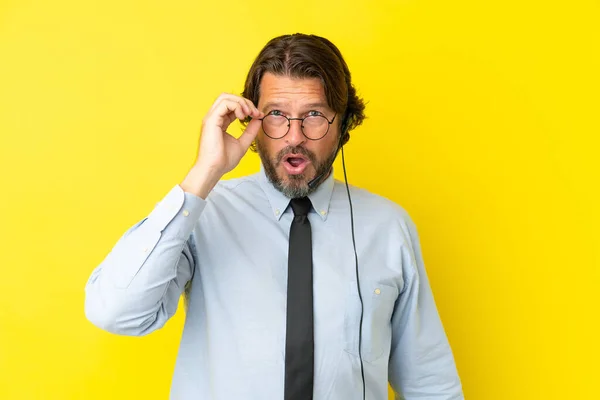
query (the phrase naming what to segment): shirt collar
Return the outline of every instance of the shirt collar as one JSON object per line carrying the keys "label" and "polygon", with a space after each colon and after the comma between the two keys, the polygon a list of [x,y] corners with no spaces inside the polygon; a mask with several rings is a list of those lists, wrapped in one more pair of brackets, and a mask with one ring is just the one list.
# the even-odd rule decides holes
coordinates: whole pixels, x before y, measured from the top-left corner
{"label": "shirt collar", "polygon": [[[260,165],[260,170],[257,175],[258,181],[262,189],[265,193],[269,201],[273,214],[278,221],[289,206],[290,199],[274,187],[266,175],[262,161]],[[313,209],[319,214],[323,221],[327,219],[329,208],[334,186],[333,166],[331,173],[317,188],[313,193],[308,196],[311,201]]]}

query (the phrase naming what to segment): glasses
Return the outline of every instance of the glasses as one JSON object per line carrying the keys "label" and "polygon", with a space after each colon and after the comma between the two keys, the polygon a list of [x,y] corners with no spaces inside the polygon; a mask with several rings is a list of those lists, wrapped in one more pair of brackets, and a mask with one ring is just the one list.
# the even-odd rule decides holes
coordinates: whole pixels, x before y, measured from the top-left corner
{"label": "glasses", "polygon": [[273,139],[282,139],[289,131],[292,119],[301,121],[301,130],[304,136],[310,140],[318,140],[324,137],[328,132],[330,126],[334,121],[337,115],[336,113],[330,122],[324,115],[310,115],[303,118],[289,118],[283,115],[271,113],[260,119],[262,122],[262,128],[266,135]]}

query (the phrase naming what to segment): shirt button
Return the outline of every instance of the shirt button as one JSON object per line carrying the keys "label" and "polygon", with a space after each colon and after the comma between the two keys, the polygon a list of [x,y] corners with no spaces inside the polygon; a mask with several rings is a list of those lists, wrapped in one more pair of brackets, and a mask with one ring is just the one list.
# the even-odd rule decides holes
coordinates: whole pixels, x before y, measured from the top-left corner
{"label": "shirt button", "polygon": [[325,210],[321,210],[320,214],[321,212],[321,216],[322,214],[323,216],[327,214],[327,212]]}
{"label": "shirt button", "polygon": [[374,291],[375,294],[378,295],[382,292],[381,291],[379,288],[376,288]]}
{"label": "shirt button", "polygon": [[278,216],[280,215],[280,210],[278,209],[275,210],[275,215]]}
{"label": "shirt button", "polygon": [[189,211],[188,210],[184,210],[183,213],[183,214],[186,218],[189,214]]}
{"label": "shirt button", "polygon": [[147,253],[149,249],[147,247],[142,250],[144,251],[142,252]]}

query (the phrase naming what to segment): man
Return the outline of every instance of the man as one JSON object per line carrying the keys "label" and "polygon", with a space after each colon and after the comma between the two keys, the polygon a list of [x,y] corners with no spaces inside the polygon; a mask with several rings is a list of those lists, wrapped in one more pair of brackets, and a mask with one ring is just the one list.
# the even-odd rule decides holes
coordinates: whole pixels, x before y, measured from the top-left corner
{"label": "man", "polygon": [[[122,335],[145,335],[162,327],[175,312],[182,292],[187,304],[186,320],[171,388],[171,399],[342,400],[362,399],[385,400],[389,379],[398,399],[463,399],[463,395],[455,364],[426,276],[415,227],[404,209],[381,197],[334,180],[331,166],[341,147],[349,140],[349,132],[363,121],[364,104],[356,94],[348,68],[338,49],[327,39],[310,35],[296,34],[273,38],[261,51],[248,73],[243,95],[222,94],[204,117],[198,156],[188,175],[141,221],[127,231],[92,274],[86,286],[86,317],[100,328]],[[259,153],[262,165],[258,174],[224,181],[221,176],[233,169],[251,146]],[[238,118],[247,126],[238,140],[226,132],[229,125]]]}

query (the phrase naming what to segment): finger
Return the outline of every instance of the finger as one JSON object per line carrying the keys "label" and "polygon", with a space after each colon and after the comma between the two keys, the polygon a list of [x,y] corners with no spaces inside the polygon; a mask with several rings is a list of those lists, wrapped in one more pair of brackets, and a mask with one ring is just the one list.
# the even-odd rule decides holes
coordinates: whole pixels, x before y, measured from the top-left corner
{"label": "finger", "polygon": [[224,94],[223,98],[231,100],[240,102],[244,107],[243,107],[248,116],[253,116],[251,117],[258,118],[265,115],[256,107],[252,101],[244,97],[231,94]]}
{"label": "finger", "polygon": [[[228,112],[235,112],[236,109],[240,109],[243,114],[245,119],[245,116],[249,115],[251,110],[249,108],[244,102],[239,99],[228,97],[224,97],[215,105],[215,109],[213,112],[219,113]],[[238,105],[235,108],[234,105]],[[239,118],[239,115],[235,115]]]}
{"label": "finger", "polygon": [[264,117],[264,113],[263,113],[256,107],[252,101],[242,96],[235,95],[230,93],[222,93],[219,97],[217,102],[221,102],[223,100],[230,100],[240,102],[244,110],[248,116],[255,118],[259,118]]}
{"label": "finger", "polygon": [[221,93],[215,100],[209,110],[208,114],[210,114],[214,112],[214,111],[225,97],[229,94],[225,93]]}
{"label": "finger", "polygon": [[253,103],[252,101],[246,98],[242,97],[242,98],[248,106],[251,112],[250,115],[255,118],[257,118],[261,117],[261,113],[258,109]]}
{"label": "finger", "polygon": [[235,118],[242,120],[248,115],[244,112],[240,103],[234,101],[223,99],[213,111],[210,115],[208,115],[205,122],[219,126],[222,130],[226,130],[228,126],[232,123]]}
{"label": "finger", "polygon": [[243,109],[243,105],[238,102],[226,100],[224,103],[225,109],[228,111],[226,115],[230,115],[230,113],[233,113],[238,119],[243,120],[244,120],[249,113],[249,109],[248,111]]}
{"label": "finger", "polygon": [[220,100],[221,102],[226,100],[238,102],[241,106],[244,111],[247,115],[251,115],[252,113],[252,103],[250,102],[246,99],[240,96],[235,95],[227,93],[225,93],[220,96]]}
{"label": "finger", "polygon": [[216,111],[218,114],[223,115],[231,113],[231,114],[235,114],[236,117],[242,120],[246,118],[250,113],[248,106],[244,104],[241,100],[237,99],[223,99],[220,104]]}
{"label": "finger", "polygon": [[252,119],[248,124],[246,128],[239,138],[238,141],[245,151],[248,149],[256,137],[258,133],[261,126],[261,121],[257,119]]}
{"label": "finger", "polygon": [[227,93],[224,92],[219,95],[213,104],[210,110],[209,109],[209,114],[213,113],[217,109],[221,106],[224,101],[235,101],[239,103],[244,111],[249,115],[251,111],[251,108],[247,106],[242,97]]}
{"label": "finger", "polygon": [[242,107],[247,116],[252,114],[252,110],[251,106],[247,103],[245,99],[237,96],[236,96],[230,100],[235,101],[239,103]]}

